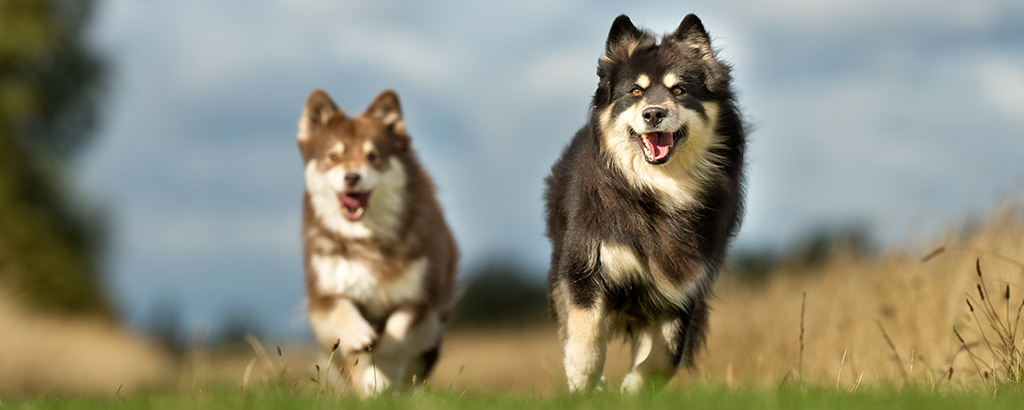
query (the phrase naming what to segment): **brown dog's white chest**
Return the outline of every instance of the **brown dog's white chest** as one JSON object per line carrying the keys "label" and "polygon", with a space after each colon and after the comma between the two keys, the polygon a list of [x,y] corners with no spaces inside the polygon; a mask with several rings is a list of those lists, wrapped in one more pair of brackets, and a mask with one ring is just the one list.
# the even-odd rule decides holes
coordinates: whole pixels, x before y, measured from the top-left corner
{"label": "brown dog's white chest", "polygon": [[322,294],[342,296],[358,302],[370,309],[384,309],[401,304],[414,302],[422,298],[424,278],[427,272],[428,262],[427,257],[420,257],[395,265],[387,266],[382,262],[351,258],[340,255],[311,255],[310,265],[315,275],[317,288]]}

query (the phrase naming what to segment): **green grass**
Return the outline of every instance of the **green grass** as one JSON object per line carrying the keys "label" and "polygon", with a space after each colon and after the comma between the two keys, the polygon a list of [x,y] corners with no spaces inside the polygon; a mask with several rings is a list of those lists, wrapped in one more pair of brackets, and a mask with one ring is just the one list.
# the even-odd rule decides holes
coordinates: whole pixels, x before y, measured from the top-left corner
{"label": "green grass", "polygon": [[609,393],[581,395],[558,394],[547,397],[532,394],[474,393],[421,391],[366,400],[346,396],[338,398],[305,393],[294,394],[285,390],[261,388],[242,392],[236,388],[203,389],[185,392],[156,392],[100,397],[48,396],[25,398],[0,398],[0,409],[233,409],[440,409],[616,409],[801,409],[900,409],[913,408],[936,409],[1024,409],[1024,391],[1017,390],[993,392],[980,390],[941,392],[912,388],[899,390],[894,388],[863,389],[853,393],[830,390],[794,388],[736,389],[708,386],[697,386],[686,390],[674,390],[631,396]]}

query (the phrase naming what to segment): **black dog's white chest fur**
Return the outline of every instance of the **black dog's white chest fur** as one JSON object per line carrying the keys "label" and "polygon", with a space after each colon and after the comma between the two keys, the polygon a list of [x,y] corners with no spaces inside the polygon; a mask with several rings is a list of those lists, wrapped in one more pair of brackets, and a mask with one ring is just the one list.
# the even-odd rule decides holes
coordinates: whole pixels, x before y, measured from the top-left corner
{"label": "black dog's white chest fur", "polygon": [[745,139],[742,122],[729,85],[729,67],[714,56],[707,33],[698,18],[689,14],[675,31],[658,41],[651,33],[637,29],[624,15],[614,21],[598,70],[600,82],[594,97],[590,119],[571,141],[547,179],[546,199],[548,234],[553,246],[549,285],[549,305],[560,326],[570,390],[595,387],[603,366],[604,340],[608,332],[626,332],[634,341],[634,367],[623,383],[623,390],[633,391],[655,380],[668,380],[682,362],[691,363],[695,351],[703,341],[707,319],[708,288],[724,265],[727,249],[741,222]]}

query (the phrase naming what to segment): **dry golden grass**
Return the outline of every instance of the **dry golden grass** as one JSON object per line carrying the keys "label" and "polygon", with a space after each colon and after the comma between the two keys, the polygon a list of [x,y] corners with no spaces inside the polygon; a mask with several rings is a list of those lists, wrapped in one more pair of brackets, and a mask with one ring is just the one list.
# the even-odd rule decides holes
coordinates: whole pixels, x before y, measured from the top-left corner
{"label": "dry golden grass", "polygon": [[[978,300],[976,264],[979,258],[992,305],[1002,321],[1008,316],[1012,324],[1024,297],[1024,270],[1018,261],[1024,262],[1024,224],[1015,205],[992,216],[972,233],[950,234],[916,250],[894,250],[876,257],[841,255],[810,271],[782,267],[768,275],[769,279],[755,284],[725,280],[717,285],[707,346],[693,371],[682,371],[674,382],[681,385],[698,382],[734,385],[769,385],[787,382],[853,388],[861,383],[906,383],[959,386],[982,383],[986,372],[991,380],[1008,380],[994,351],[999,351],[990,323],[983,315],[973,316],[964,299],[970,295]],[[563,384],[560,355],[554,329],[452,334],[435,381],[465,388],[478,386],[543,391]],[[626,348],[613,340],[606,373],[612,386],[627,370]],[[956,326],[979,363],[977,367],[952,331]],[[922,260],[926,253],[941,246],[946,250],[927,261]],[[802,295],[806,294],[806,310],[801,324]],[[1011,299],[1004,297],[1008,285]],[[801,331],[803,335],[803,350],[801,358]]]}
{"label": "dry golden grass", "polygon": [[[682,371],[673,383],[680,387],[700,383],[771,386],[790,382],[851,390],[867,384],[911,384],[957,388],[1012,381],[1013,375],[1000,362],[1001,345],[985,312],[1009,323],[1015,344],[1022,334],[1013,322],[1024,297],[1024,222],[1016,205],[990,218],[970,233],[957,233],[925,245],[895,250],[873,257],[842,254],[814,268],[780,267],[760,283],[724,279],[717,285],[707,345],[694,370]],[[192,348],[181,373],[153,348],[110,325],[70,322],[32,316],[6,305],[0,307],[0,328],[6,329],[0,340],[0,392],[47,390],[113,392],[123,383],[125,389],[169,378],[190,385],[221,381],[248,388],[283,378],[292,384],[309,387],[316,375],[313,364],[324,360],[309,345],[285,346],[280,357],[273,346],[212,352]],[[552,323],[529,328],[453,331],[446,336],[439,365],[429,383],[436,389],[549,393],[564,389],[560,349]],[[617,386],[627,369],[626,347],[618,341],[611,341],[606,372],[610,386]],[[988,293],[985,301],[980,300],[976,267],[979,259]],[[921,257],[939,246],[946,250],[924,262]],[[965,301],[968,297],[978,311],[972,314]],[[955,327],[965,340],[964,344],[953,334]]]}
{"label": "dry golden grass", "polygon": [[[561,389],[565,381],[562,375],[561,352],[554,326],[538,326],[530,328],[458,330],[447,333],[442,347],[441,358],[428,384],[436,389],[452,389],[458,391],[494,391],[546,393]],[[282,346],[282,356],[276,356],[276,346],[262,346],[257,343],[255,348],[237,346],[225,350],[189,354],[199,360],[189,360],[193,368],[185,377],[185,384],[203,384],[217,381],[241,384],[243,388],[282,381],[299,389],[315,388],[316,364],[325,369],[326,355],[316,352],[310,345]],[[611,354],[621,356],[622,360],[609,360],[609,370],[621,379],[626,367],[625,351],[620,347],[612,347]],[[331,384],[337,388],[338,376],[335,368],[330,376]],[[321,372],[320,380],[327,379]]]}
{"label": "dry golden grass", "polygon": [[141,387],[166,382],[176,369],[169,357],[140,337],[101,320],[68,319],[37,314],[21,309],[5,293],[0,298],[0,385],[0,393],[15,393],[19,394],[51,392],[88,393],[124,393]]}
{"label": "dry golden grass", "polygon": [[[862,384],[910,384],[953,387],[976,386],[1009,379],[997,358],[991,325],[983,315],[973,316],[964,300],[970,295],[978,299],[976,263],[979,259],[997,316],[1013,318],[1024,297],[1024,271],[1019,261],[1024,261],[1024,222],[1016,211],[997,214],[972,233],[953,234],[913,250],[893,250],[876,257],[840,255],[815,268],[779,268],[760,283],[724,280],[717,285],[707,345],[694,370],[680,372],[673,383],[680,386],[696,383],[769,386],[791,382],[853,390]],[[553,325],[547,324],[525,329],[463,330],[447,334],[439,364],[430,384],[459,391],[489,390],[546,393],[563,389],[561,353]],[[305,347],[287,348],[281,362],[274,356],[264,367],[250,352],[239,352],[228,367],[216,358],[207,367],[220,368],[221,375],[239,380],[248,372],[247,382],[271,379],[285,362],[294,381],[309,383],[316,356]],[[611,341],[606,372],[610,386],[616,386],[628,369],[627,348],[618,341]],[[953,332],[956,327],[977,359],[973,361]],[[921,260],[927,252],[941,246],[946,250],[927,261]],[[1011,299],[1003,299],[1008,284]]]}
{"label": "dry golden grass", "polygon": [[[976,232],[948,237],[931,245],[931,249],[942,247],[946,250],[923,262],[925,251],[894,251],[877,258],[839,256],[811,272],[773,272],[772,279],[753,287],[727,282],[720,283],[711,321],[708,348],[696,371],[679,379],[752,384],[776,383],[786,380],[850,387],[863,383],[889,381],[934,384],[978,383],[985,373],[1000,368],[964,299],[970,295],[978,299],[976,264],[979,258],[988,290],[998,297],[989,298],[1000,317],[1013,319],[1024,294],[1024,271],[1019,261],[1024,261],[1024,223],[1013,208],[993,216]],[[979,372],[966,352],[958,352],[963,345],[952,332],[957,327],[973,353],[979,356]],[[803,319],[804,346],[801,369],[801,302],[806,292],[806,313]],[[989,322],[980,316],[989,341],[992,336]],[[1011,299],[1003,299],[1008,284]],[[992,378],[1006,378],[998,371]]]}

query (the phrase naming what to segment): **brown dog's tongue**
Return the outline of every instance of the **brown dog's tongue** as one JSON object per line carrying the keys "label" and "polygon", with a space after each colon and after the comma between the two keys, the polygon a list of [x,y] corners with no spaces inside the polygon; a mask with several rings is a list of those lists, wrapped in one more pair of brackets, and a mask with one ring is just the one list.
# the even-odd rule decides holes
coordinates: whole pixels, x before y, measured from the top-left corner
{"label": "brown dog's tongue", "polygon": [[339,196],[339,199],[342,205],[350,212],[355,212],[358,208],[367,208],[369,193],[347,193]]}

